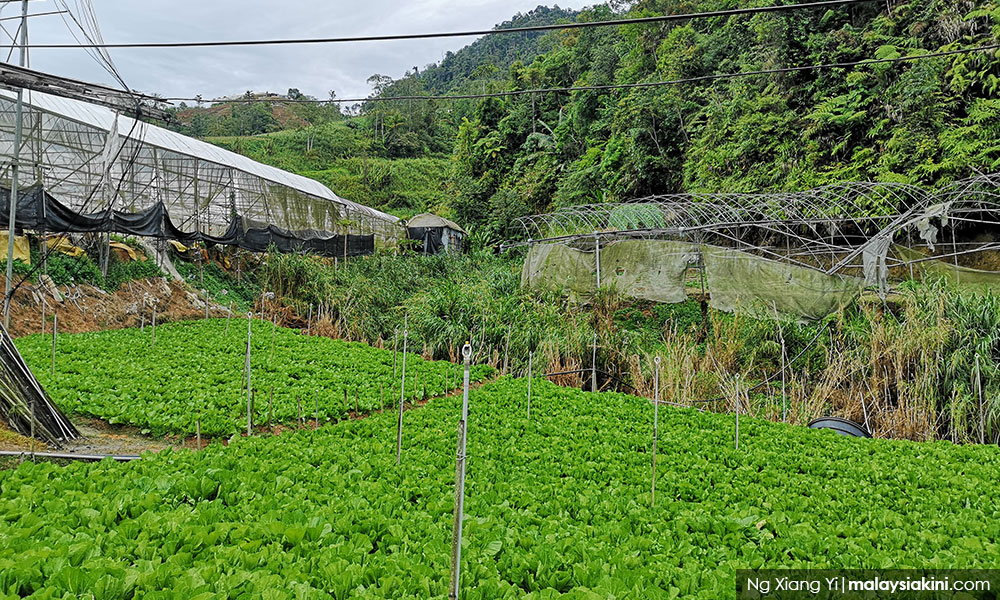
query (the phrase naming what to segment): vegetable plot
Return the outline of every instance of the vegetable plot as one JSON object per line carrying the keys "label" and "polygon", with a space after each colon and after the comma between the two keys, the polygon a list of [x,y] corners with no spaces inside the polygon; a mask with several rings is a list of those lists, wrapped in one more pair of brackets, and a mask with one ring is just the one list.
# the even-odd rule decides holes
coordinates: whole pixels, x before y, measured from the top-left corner
{"label": "vegetable plot", "polygon": [[[740,451],[733,450],[734,419],[675,408],[661,411],[656,508],[649,508],[652,408],[647,400],[615,394],[591,394],[534,381],[531,421],[525,415],[526,382],[505,379],[472,392],[469,426],[465,540],[462,583],[464,600],[528,598],[606,599],[735,598],[735,569],[771,567],[992,567],[1000,549],[996,485],[1000,468],[997,448],[853,439],[746,418],[742,420]],[[218,443],[199,453],[166,451],[134,463],[57,466],[27,463],[0,475],[0,597],[74,598],[86,592],[101,598],[444,598],[447,592],[459,398],[452,395],[409,413],[402,466],[395,462],[395,416],[389,412],[312,431],[235,440],[228,448]]]}
{"label": "vegetable plot", "polygon": [[[151,344],[151,328],[58,336],[55,376],[51,374],[51,337],[31,336],[17,340],[16,345],[56,403],[67,412],[136,426],[151,434],[194,433],[197,418],[205,435],[226,435],[246,430],[246,393],[243,381],[248,321],[233,318],[226,333],[226,319],[166,324],[157,327],[155,345]],[[304,421],[313,422],[317,402],[321,423],[344,418],[354,411],[364,412],[399,404],[402,354],[398,355],[397,377],[393,377],[394,352],[364,345],[302,335],[299,331],[274,327],[269,323],[254,319],[252,336],[251,389],[255,390],[254,424],[279,423],[294,424],[299,417],[299,401]],[[445,362],[427,362],[410,353],[407,359],[407,401],[444,394],[460,386],[460,366]],[[492,370],[481,366],[472,373],[477,381],[489,376]],[[275,395],[269,411],[271,386]]]}

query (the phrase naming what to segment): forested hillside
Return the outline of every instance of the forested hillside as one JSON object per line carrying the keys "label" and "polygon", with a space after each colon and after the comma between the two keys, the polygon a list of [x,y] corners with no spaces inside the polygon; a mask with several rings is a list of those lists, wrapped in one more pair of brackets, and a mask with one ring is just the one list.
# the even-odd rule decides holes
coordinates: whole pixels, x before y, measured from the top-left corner
{"label": "forested hillside", "polygon": [[[328,173],[320,178],[363,201],[404,213],[431,207],[499,238],[515,216],[561,206],[684,191],[720,192],[803,189],[834,182],[859,180],[902,181],[931,186],[1000,167],[1000,52],[993,50],[843,68],[806,69],[643,88],[590,91],[529,93],[510,97],[464,100],[365,102],[345,118],[328,110],[288,131],[245,143],[226,139],[225,145],[264,161],[304,173]],[[532,38],[519,34],[486,38],[448,57],[440,64],[395,80],[381,75],[371,80],[376,96],[412,96],[643,83],[877,59],[892,59],[996,44],[1000,27],[1000,6],[996,0],[892,0],[839,7],[677,22],[562,31]],[[599,5],[575,16],[586,21],[727,9],[748,4],[734,0],[641,0],[629,4]],[[567,12],[537,10],[511,23],[568,18]],[[334,176],[345,160],[353,160],[353,188]],[[405,196],[387,190],[384,171],[393,181],[405,176]],[[430,178],[403,172],[423,158]]]}

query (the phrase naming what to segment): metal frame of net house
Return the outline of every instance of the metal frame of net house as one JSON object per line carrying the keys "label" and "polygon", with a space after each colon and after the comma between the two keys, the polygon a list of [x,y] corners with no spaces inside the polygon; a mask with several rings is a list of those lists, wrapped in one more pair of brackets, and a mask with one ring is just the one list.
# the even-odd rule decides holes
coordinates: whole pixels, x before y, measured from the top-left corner
{"label": "metal frame of net house", "polygon": [[970,265],[982,267],[969,258],[1000,247],[988,231],[1000,222],[1000,176],[992,175],[961,181],[933,193],[915,186],[890,183],[844,183],[796,193],[742,194],[683,194],[648,197],[627,202],[577,206],[517,219],[508,247],[530,246],[521,279],[527,285],[567,289],[585,296],[601,285],[615,284],[624,294],[661,302],[683,302],[693,284],[688,270],[701,270],[701,288],[709,293],[714,308],[771,314],[780,313],[802,319],[818,319],[854,300],[867,285],[886,295],[891,282],[930,275],[964,283],[1000,282],[1000,274],[959,264],[961,256]]}

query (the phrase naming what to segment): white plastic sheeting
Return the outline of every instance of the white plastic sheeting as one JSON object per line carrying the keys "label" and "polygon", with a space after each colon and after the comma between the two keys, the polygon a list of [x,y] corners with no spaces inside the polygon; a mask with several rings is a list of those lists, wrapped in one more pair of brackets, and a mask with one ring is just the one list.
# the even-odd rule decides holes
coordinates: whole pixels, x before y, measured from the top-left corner
{"label": "white plastic sheeting", "polygon": [[[310,231],[326,237],[334,234],[373,235],[384,242],[405,235],[398,218],[342,198],[317,181],[271,167],[213,145],[114,113],[111,109],[31,91],[25,94],[24,139],[20,154],[21,188],[39,184],[69,208],[84,213],[110,208],[136,212],[162,201],[175,225],[182,230],[218,235],[226,231],[235,215],[241,216],[246,227],[271,225],[290,231]],[[0,185],[9,186],[13,149],[16,97],[13,92],[0,91]]]}

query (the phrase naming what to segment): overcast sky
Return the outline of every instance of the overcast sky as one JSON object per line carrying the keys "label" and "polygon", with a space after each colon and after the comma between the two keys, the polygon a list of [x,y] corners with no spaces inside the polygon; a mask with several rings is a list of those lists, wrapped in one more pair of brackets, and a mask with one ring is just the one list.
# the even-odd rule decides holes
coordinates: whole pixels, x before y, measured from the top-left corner
{"label": "overcast sky", "polygon": [[[543,0],[332,0],[172,0],[168,1],[92,0],[106,42],[157,42],[349,36],[485,29],[535,7]],[[178,98],[201,94],[205,99],[253,90],[283,92],[292,87],[323,99],[334,89],[340,98],[367,96],[371,90],[366,81],[374,72],[398,78],[408,69],[440,61],[448,50],[454,51],[474,41],[472,37],[410,41],[244,48],[138,49],[111,50],[112,56],[125,81],[134,89]],[[92,82],[114,83],[110,76],[82,50],[35,49],[29,54],[32,68]],[[74,43],[60,16],[42,16],[29,20],[29,43]],[[55,0],[33,0],[29,5],[31,14],[55,10]],[[577,9],[594,4],[592,0],[559,0],[558,6]],[[0,18],[19,15],[19,3],[2,3]],[[0,21],[11,35],[17,27],[15,21]],[[0,38],[9,43],[3,32]]]}

